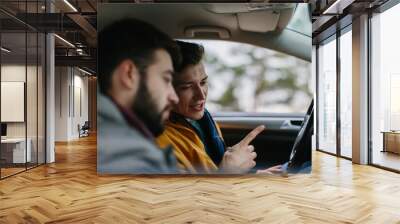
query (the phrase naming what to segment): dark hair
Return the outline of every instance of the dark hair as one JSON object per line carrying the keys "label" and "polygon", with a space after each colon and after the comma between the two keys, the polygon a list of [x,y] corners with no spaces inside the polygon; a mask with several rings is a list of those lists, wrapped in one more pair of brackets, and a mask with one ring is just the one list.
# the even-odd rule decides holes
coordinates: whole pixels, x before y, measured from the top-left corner
{"label": "dark hair", "polygon": [[107,92],[111,86],[111,76],[116,67],[125,59],[131,59],[137,67],[141,75],[146,74],[147,67],[152,63],[155,50],[160,49],[166,50],[170,55],[175,69],[180,65],[180,59],[179,48],[175,41],[167,35],[148,23],[135,19],[124,19],[113,23],[99,32],[98,39],[98,62],[99,76],[98,80],[101,93],[107,93]]}
{"label": "dark hair", "polygon": [[194,43],[181,41],[177,40],[176,42],[178,45],[180,49],[181,56],[182,62],[181,60],[180,66],[177,67],[176,72],[179,73],[183,71],[187,66],[191,65],[195,65],[201,62],[202,59],[204,54],[204,48],[202,45]]}

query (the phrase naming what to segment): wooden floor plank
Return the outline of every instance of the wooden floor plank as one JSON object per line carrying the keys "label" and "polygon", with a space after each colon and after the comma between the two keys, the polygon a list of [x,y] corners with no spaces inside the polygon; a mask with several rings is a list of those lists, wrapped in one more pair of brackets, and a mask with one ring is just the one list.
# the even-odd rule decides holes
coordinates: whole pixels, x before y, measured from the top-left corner
{"label": "wooden floor plank", "polygon": [[94,136],[67,143],[57,143],[56,148],[56,163],[42,166],[0,181],[0,223],[400,223],[400,175],[373,167],[353,164],[349,161],[318,152],[313,152],[313,172],[309,175],[298,175],[286,177],[247,175],[247,176],[167,176],[131,176],[127,175],[115,176],[98,176],[96,172],[96,140]]}

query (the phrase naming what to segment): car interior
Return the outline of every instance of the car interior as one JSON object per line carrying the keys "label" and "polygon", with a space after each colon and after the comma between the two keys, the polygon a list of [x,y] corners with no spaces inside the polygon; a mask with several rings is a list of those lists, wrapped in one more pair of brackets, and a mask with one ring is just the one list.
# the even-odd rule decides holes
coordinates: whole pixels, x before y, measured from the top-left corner
{"label": "car interior", "polygon": [[[197,40],[221,40],[245,43],[283,53],[311,62],[311,19],[309,7],[305,4],[282,3],[278,4],[254,3],[240,3],[227,5],[219,3],[195,4],[165,4],[155,3],[151,4],[127,5],[123,8],[118,4],[110,4],[99,8],[98,26],[99,30],[116,20],[126,17],[136,18],[149,22],[176,39]],[[255,169],[264,169],[268,167],[288,162],[293,151],[293,147],[306,116],[305,114],[291,114],[247,113],[241,112],[213,114],[214,119],[219,123],[226,145],[233,145],[240,141],[245,135],[260,124],[266,125],[266,130],[259,134],[253,142],[257,156]],[[310,147],[306,147],[309,152],[305,157],[300,159],[303,163],[305,158],[311,160],[311,136],[307,136]],[[290,167],[297,167],[298,154],[304,150],[297,150]]]}

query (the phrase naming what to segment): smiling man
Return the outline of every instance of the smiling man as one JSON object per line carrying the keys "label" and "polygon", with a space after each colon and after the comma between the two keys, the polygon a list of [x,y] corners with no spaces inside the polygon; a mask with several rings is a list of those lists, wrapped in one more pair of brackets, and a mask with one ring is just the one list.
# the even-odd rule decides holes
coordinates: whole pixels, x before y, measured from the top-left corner
{"label": "smiling man", "polygon": [[179,98],[179,103],[173,107],[173,112],[169,120],[166,124],[166,128],[164,132],[157,140],[160,146],[164,147],[168,145],[172,145],[181,171],[191,173],[245,173],[255,166],[256,153],[254,152],[254,148],[250,143],[258,134],[264,130],[264,126],[260,126],[256,128],[251,132],[239,143],[231,147],[225,147],[221,132],[217,124],[213,119],[205,107],[208,91],[207,75],[202,61],[204,53],[203,47],[198,44],[180,41],[177,41],[181,51],[182,61],[181,66],[177,68],[174,78],[174,87]]}
{"label": "smiling man", "polygon": [[98,160],[97,169],[99,173],[125,174],[150,173],[176,173],[176,160],[171,149],[162,150],[158,148],[154,138],[163,132],[165,122],[168,118],[173,105],[177,103],[178,99],[172,84],[174,69],[179,62],[178,46],[172,39],[149,24],[138,20],[126,19],[114,23],[103,29],[98,35],[99,55],[99,85],[101,93],[98,94]]}

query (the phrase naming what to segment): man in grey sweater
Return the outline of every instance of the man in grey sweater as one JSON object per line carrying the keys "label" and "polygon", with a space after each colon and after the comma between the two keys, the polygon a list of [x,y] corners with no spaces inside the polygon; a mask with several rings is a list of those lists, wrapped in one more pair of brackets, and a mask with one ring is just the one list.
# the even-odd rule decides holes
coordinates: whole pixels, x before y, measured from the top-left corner
{"label": "man in grey sweater", "polygon": [[135,19],[124,19],[106,27],[98,34],[98,44],[99,48],[98,59],[99,76],[98,80],[100,92],[98,94],[98,107],[97,170],[99,174],[137,174],[160,173],[176,173],[176,159],[171,149],[159,149],[154,141],[156,136],[162,133],[164,128],[163,124],[168,118],[172,105],[179,101],[172,85],[172,76],[175,68],[180,62],[180,57],[178,47],[172,39],[149,24]]}

